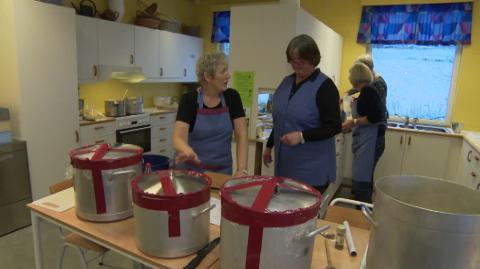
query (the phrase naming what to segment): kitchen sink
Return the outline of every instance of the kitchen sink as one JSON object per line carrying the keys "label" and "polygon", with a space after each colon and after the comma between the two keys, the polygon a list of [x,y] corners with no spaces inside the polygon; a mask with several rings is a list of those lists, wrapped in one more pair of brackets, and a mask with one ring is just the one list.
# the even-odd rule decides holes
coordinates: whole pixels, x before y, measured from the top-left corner
{"label": "kitchen sink", "polygon": [[448,128],[444,127],[437,126],[421,125],[416,125],[410,124],[406,125],[402,123],[394,122],[388,122],[387,125],[389,127],[403,128],[408,129],[412,129],[424,131],[438,132],[443,133],[451,133],[451,132]]}

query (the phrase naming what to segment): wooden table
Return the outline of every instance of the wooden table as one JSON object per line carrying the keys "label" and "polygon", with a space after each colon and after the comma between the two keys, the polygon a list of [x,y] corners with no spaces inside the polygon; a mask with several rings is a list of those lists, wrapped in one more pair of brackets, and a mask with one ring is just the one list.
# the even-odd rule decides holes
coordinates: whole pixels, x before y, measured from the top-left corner
{"label": "wooden table", "polygon": [[[64,212],[57,212],[32,204],[27,204],[31,211],[33,237],[34,241],[35,261],[36,269],[43,269],[43,259],[39,226],[40,219],[46,220],[54,224],[65,228],[118,253],[142,264],[155,268],[170,269],[183,268],[195,255],[172,259],[155,258],[147,255],[138,250],[135,243],[133,218],[129,218],[125,220],[108,223],[99,223],[84,221],[77,218],[74,207]],[[352,227],[353,236],[356,243],[358,253],[357,257],[350,257],[347,252],[346,248],[340,251],[335,249],[332,242],[330,248],[334,265],[336,268],[341,269],[359,268],[368,240],[369,231]],[[318,236],[315,240],[315,245],[312,263],[312,268],[324,269],[326,265],[326,258],[323,237]],[[219,247],[217,246],[202,262],[198,268],[219,268]],[[230,177],[214,173],[206,173],[213,178],[212,188],[214,193]],[[215,225],[210,225],[210,239],[212,240],[220,235],[220,227]],[[318,226],[325,224],[331,224],[330,232],[334,232],[336,223],[319,220]]]}

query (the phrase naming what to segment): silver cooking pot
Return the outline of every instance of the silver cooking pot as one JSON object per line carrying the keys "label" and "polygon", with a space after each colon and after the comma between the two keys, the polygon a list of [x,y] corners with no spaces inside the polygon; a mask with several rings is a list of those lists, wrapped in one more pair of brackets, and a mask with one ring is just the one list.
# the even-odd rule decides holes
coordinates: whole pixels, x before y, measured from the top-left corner
{"label": "silver cooking pot", "polygon": [[330,226],[316,227],[317,214],[321,203],[320,193],[308,185],[286,178],[274,177],[254,176],[233,179],[225,183],[221,189],[221,205],[222,209],[220,259],[221,268],[238,269],[250,268],[301,269],[311,268],[311,262],[314,245],[314,236],[329,228]]}
{"label": "silver cooking pot", "polygon": [[209,225],[210,217],[208,211],[212,209],[214,205],[210,206],[210,192],[211,180],[208,176],[194,171],[180,170],[161,170],[155,173],[137,176],[132,183],[135,235],[137,247],[146,254],[158,257],[172,258],[185,256],[196,252],[209,242]]}
{"label": "silver cooking pot", "polygon": [[125,116],[126,114],[126,110],[125,101],[123,100],[105,100],[105,115],[109,117],[116,117]]}
{"label": "silver cooking pot", "polygon": [[130,97],[126,98],[126,113],[129,115],[139,114],[143,113],[144,102],[143,97]]}
{"label": "silver cooking pot", "polygon": [[423,269],[427,268],[444,269],[460,268],[465,269],[480,269],[480,192],[468,188],[464,186],[443,180],[419,176],[390,176],[382,178],[375,183],[374,211],[373,215],[366,208],[362,210],[372,224],[372,228],[368,245],[367,264],[367,269],[406,269]]}
{"label": "silver cooking pot", "polygon": [[126,218],[132,216],[132,198],[131,194],[130,183],[136,175],[141,174],[142,168],[142,157],[143,149],[135,145],[123,144],[97,144],[79,148],[70,152],[71,163],[74,168],[74,183],[76,206],[76,213],[79,218],[86,220],[101,222],[107,222],[114,221]]}

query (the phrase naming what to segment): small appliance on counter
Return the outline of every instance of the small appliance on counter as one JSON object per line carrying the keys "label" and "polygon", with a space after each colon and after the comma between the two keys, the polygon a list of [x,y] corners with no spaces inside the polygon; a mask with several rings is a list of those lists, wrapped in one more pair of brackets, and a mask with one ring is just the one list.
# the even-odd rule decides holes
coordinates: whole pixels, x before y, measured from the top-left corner
{"label": "small appliance on counter", "polygon": [[9,110],[6,108],[0,108],[0,144],[8,143],[12,142],[12,137],[10,119]]}

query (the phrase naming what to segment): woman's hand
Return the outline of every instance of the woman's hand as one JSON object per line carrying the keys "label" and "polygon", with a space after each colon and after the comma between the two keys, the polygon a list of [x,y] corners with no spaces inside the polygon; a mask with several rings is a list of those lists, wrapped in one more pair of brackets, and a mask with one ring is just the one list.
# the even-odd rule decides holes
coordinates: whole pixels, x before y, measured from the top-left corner
{"label": "woman's hand", "polygon": [[268,147],[266,147],[263,153],[263,162],[266,167],[269,167],[270,163],[272,163],[272,149]]}
{"label": "woman's hand", "polygon": [[193,151],[193,149],[189,147],[189,148],[182,152],[178,152],[176,158],[176,163],[183,163],[187,161],[191,161],[197,164],[198,164],[201,162],[198,158],[197,154]]}
{"label": "woman's hand", "polygon": [[242,170],[238,170],[234,173],[233,177],[243,177],[247,175],[246,170],[244,169]]}
{"label": "woman's hand", "polygon": [[347,133],[351,132],[353,127],[354,127],[354,121],[351,119],[349,119],[342,123],[342,131],[343,133]]}
{"label": "woman's hand", "polygon": [[280,141],[285,144],[290,146],[294,146],[299,144],[301,140],[301,132],[299,131],[294,131],[296,132],[291,132],[284,135],[280,138]]}

